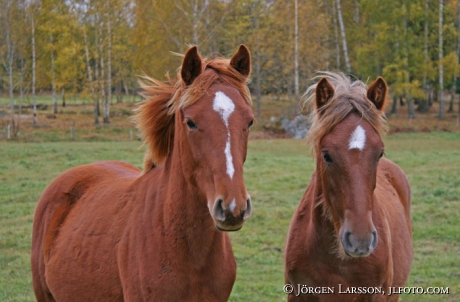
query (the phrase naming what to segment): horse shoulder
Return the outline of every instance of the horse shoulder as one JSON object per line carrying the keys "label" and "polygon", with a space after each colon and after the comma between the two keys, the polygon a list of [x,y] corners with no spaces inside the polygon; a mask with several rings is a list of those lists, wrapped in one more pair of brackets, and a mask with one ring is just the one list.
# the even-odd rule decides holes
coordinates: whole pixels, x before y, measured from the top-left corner
{"label": "horse shoulder", "polygon": [[316,245],[310,242],[316,239],[316,235],[312,235],[312,217],[314,210],[314,203],[316,199],[315,195],[316,177],[315,171],[312,176],[309,184],[291,220],[285,245],[285,276],[286,282],[293,282],[299,278],[298,273],[302,273],[309,264],[307,260],[310,252],[309,247]]}
{"label": "horse shoulder", "polygon": [[[46,271],[58,269],[62,273],[59,267],[62,263],[57,261],[55,255],[68,255],[71,248],[69,244],[76,235],[74,231],[77,228],[85,228],[85,232],[90,234],[92,238],[82,238],[87,235],[79,234],[75,242],[80,242],[75,251],[85,251],[86,247],[80,239],[97,240],[100,244],[117,240],[108,234],[112,234],[113,225],[124,225],[119,218],[100,219],[100,212],[122,213],[120,204],[125,203],[129,198],[129,188],[141,174],[137,168],[128,164],[116,161],[104,161],[75,167],[61,174],[51,182],[39,199],[35,212],[34,218],[32,250],[32,272],[34,276],[34,287],[41,296],[40,291],[49,292],[48,286],[52,286],[49,280],[44,281]],[[92,222],[97,220],[103,222],[98,229],[91,229]],[[85,222],[81,222],[80,218],[84,218]],[[107,235],[101,237],[101,233]]]}
{"label": "horse shoulder", "polygon": [[391,230],[389,234],[392,234],[391,242],[392,256],[391,258],[393,270],[391,286],[403,286],[407,280],[413,255],[412,249],[411,238],[412,234],[410,213],[411,195],[410,186],[406,175],[400,167],[388,159],[382,158],[378,170],[380,177],[384,177],[385,181],[390,187],[384,187],[380,189],[380,194],[384,193],[389,194],[393,191],[397,198],[395,202],[401,205],[397,207],[390,207],[395,204],[386,200],[381,200],[380,204],[385,205],[387,210],[390,215],[387,214],[388,226]]}
{"label": "horse shoulder", "polygon": [[409,182],[406,175],[400,167],[391,161],[383,157],[380,162],[378,167],[378,171],[392,186],[395,190],[403,207],[405,212],[406,217],[410,222],[411,189]]}
{"label": "horse shoulder", "polygon": [[59,230],[69,214],[82,197],[89,192],[96,191],[95,187],[102,182],[112,184],[113,189],[117,187],[118,178],[129,178],[133,179],[140,173],[138,169],[128,164],[115,161],[104,161],[75,167],[61,174],[54,180],[49,185],[39,199],[35,213],[34,224],[34,231],[41,232],[43,241],[45,258],[48,257],[50,252],[59,233]]}

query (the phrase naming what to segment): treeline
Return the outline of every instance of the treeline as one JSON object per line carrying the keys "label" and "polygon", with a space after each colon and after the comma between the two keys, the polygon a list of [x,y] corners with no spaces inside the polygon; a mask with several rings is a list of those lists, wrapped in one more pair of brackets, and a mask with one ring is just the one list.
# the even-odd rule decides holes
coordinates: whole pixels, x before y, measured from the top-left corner
{"label": "treeline", "polygon": [[11,98],[12,110],[26,93],[35,101],[35,94],[41,91],[50,91],[54,99],[54,109],[57,113],[57,95],[74,94],[90,97],[95,106],[94,122],[99,123],[101,113],[103,123],[109,123],[111,101],[138,93],[137,76],[144,74],[162,79],[167,71],[175,75],[182,58],[171,53],[184,53],[190,45],[197,45],[202,54],[220,53],[226,55],[233,53],[239,44],[244,43],[250,48],[253,59],[253,68],[251,88],[260,107],[261,94],[288,95],[294,100],[304,91],[317,70],[340,70],[354,77],[373,80],[377,75],[383,75],[390,86],[395,111],[399,101],[407,102],[412,117],[417,109],[424,113],[435,100],[440,102],[440,118],[444,118],[444,111],[454,111],[454,97],[458,86],[460,45],[460,0],[404,0],[386,1],[364,0],[293,0],[287,1],[265,0],[98,0],[0,0],[0,93]]}

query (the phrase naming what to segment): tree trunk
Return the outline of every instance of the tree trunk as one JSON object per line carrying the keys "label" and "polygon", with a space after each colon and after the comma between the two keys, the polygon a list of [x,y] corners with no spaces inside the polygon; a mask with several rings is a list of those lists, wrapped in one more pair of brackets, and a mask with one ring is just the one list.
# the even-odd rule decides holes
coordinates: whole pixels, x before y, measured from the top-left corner
{"label": "tree trunk", "polygon": [[11,103],[11,123],[13,136],[15,136],[16,130],[15,132],[16,127],[15,122],[15,101],[13,93],[13,85],[14,87],[13,78],[13,66],[15,59],[15,46],[11,38],[11,25],[9,16],[11,7],[10,8],[11,3],[8,3],[6,9],[9,9],[6,13],[5,28],[6,56],[7,62],[8,63],[3,66],[7,67],[7,72],[9,81],[9,85],[8,90]]}
{"label": "tree trunk", "polygon": [[119,82],[118,83],[115,87],[116,96],[117,102],[117,104],[122,103],[122,84],[123,83]]}
{"label": "tree trunk", "polygon": [[433,103],[433,99],[434,89],[430,84],[428,91],[428,107],[432,107]]}
{"label": "tree trunk", "polygon": [[[403,21],[404,39],[403,48],[405,76],[405,82],[408,86],[412,86],[411,79],[409,71],[409,53],[408,46],[409,48],[408,41],[408,17],[407,13],[404,16]],[[411,119],[415,118],[415,112],[414,108],[412,92],[410,88],[406,88],[408,89],[405,89],[405,96],[408,106],[408,115],[409,119]],[[406,2],[404,0],[404,6],[406,6]],[[404,10],[407,12],[407,8]]]}
{"label": "tree trunk", "polygon": [[[95,114],[97,114],[98,118],[101,114],[100,113],[100,96],[97,92],[95,95],[96,96],[95,101]],[[96,62],[95,71],[95,83],[98,83],[100,78],[99,73],[99,67],[97,63]],[[96,47],[97,48],[98,48],[97,44]],[[96,40],[97,42],[97,39]]]}
{"label": "tree trunk", "polygon": [[198,0],[194,0],[192,5],[193,5],[193,18],[192,22],[193,34],[192,32],[193,38],[193,44],[196,46],[198,46],[198,26],[199,22],[198,17]]}
{"label": "tree trunk", "polygon": [[65,94],[65,89],[63,86],[61,89],[62,103],[62,107],[66,107]]}
{"label": "tree trunk", "polygon": [[429,62],[428,51],[428,11],[429,7],[428,4],[428,0],[425,0],[425,10],[424,31],[424,57],[423,78],[423,89],[425,92],[426,98],[428,98],[427,79],[427,74],[428,70],[427,70]]}
{"label": "tree trunk", "polygon": [[51,33],[50,38],[50,42],[51,48],[50,52],[51,58],[51,63],[52,87],[53,107],[53,113],[56,114],[57,114],[58,110],[57,109],[57,99],[56,94],[55,75],[55,66],[54,49],[54,45],[53,36]]}
{"label": "tree trunk", "polygon": [[359,1],[360,0],[354,0],[354,5],[353,20],[358,26],[360,22],[360,20]]}
{"label": "tree trunk", "polygon": [[108,45],[107,56],[107,66],[108,70],[107,75],[107,94],[105,104],[105,109],[104,124],[109,124],[110,122],[109,117],[110,119],[110,109],[112,94],[112,77],[111,72],[112,74],[111,65],[111,61],[112,43],[112,39],[111,34],[112,36],[110,21],[108,21],[107,24]]}
{"label": "tree trunk", "polygon": [[[105,90],[105,66],[104,59],[103,38],[103,25],[101,20],[100,19],[99,34],[99,45],[100,73],[100,89],[102,102],[103,102],[107,103],[106,95]],[[109,121],[107,109],[107,108],[104,103],[103,104],[103,123],[108,125]]]}
{"label": "tree trunk", "polygon": [[13,93],[13,71],[14,47],[10,44],[12,43],[9,36],[9,32],[7,33],[8,39],[7,37],[8,58],[8,66],[9,88],[9,95],[11,103],[11,119],[12,131],[14,138],[15,136],[16,131],[15,114],[15,101]]}
{"label": "tree trunk", "polygon": [[124,77],[122,78],[123,86],[125,93],[126,97],[129,97],[129,90],[128,88],[125,80]]}
{"label": "tree trunk", "polygon": [[420,99],[418,103],[417,111],[421,113],[426,113],[428,110],[428,103],[427,99]]}
{"label": "tree trunk", "polygon": [[419,112],[424,113],[428,112],[429,107],[430,105],[432,90],[428,84],[427,82],[427,86],[423,89],[425,89],[425,97],[424,99],[420,99],[419,102],[417,110]]}
{"label": "tree trunk", "polygon": [[33,109],[33,125],[36,126],[37,124],[37,116],[36,97],[35,93],[36,75],[36,58],[35,37],[35,25],[34,12],[32,12],[32,21],[31,19],[32,31],[31,41],[32,51],[32,93]]}
{"label": "tree trunk", "polygon": [[[291,85],[292,83],[290,82],[291,78],[292,77],[288,77],[286,80],[286,88],[288,96],[288,100],[292,100],[293,99],[295,100],[294,96],[293,98],[292,89],[293,85]],[[291,104],[291,102],[289,102],[288,117],[290,119],[295,117],[296,111],[295,107],[295,103]]]}
{"label": "tree trunk", "polygon": [[337,11],[338,17],[341,33],[343,49],[345,61],[346,65],[347,73],[351,74],[351,68],[350,61],[348,53],[347,45],[346,36],[343,19],[342,15],[341,4],[340,0],[336,0],[337,6]]}
{"label": "tree trunk", "polygon": [[340,41],[338,32],[337,17],[336,6],[334,5],[332,5],[332,10],[333,20],[334,30],[335,42],[336,50],[335,48],[336,56],[336,66],[337,70],[340,70]]}
{"label": "tree trunk", "polygon": [[442,63],[443,57],[443,0],[440,0],[439,3],[439,77],[440,97],[439,118],[439,119],[443,119],[444,117],[444,98],[443,94],[444,90],[443,75],[443,61]]}
{"label": "tree trunk", "polygon": [[254,26],[253,30],[255,35],[255,43],[256,47],[255,54],[255,63],[254,61],[255,66],[256,88],[255,86],[257,105],[257,118],[260,119],[261,117],[261,78],[262,68],[261,57],[260,53],[262,50],[260,45],[260,41],[259,20],[259,16],[258,14],[254,14],[253,19],[254,17]]}
{"label": "tree trunk", "polygon": [[85,26],[83,25],[84,40],[85,48],[85,53],[87,69],[88,82],[90,87],[90,91],[93,99],[94,105],[94,116],[95,124],[98,125],[99,123],[98,113],[97,108],[98,108],[95,94],[92,76],[90,63],[89,58],[89,53],[87,37],[86,30]]}
{"label": "tree trunk", "polygon": [[[451,90],[451,98],[449,103],[449,107],[447,111],[449,113],[455,112],[454,111],[454,107],[455,93],[456,95],[455,90],[456,87],[454,83]],[[454,81],[455,84],[456,79],[455,75],[453,79]]]}
{"label": "tree trunk", "polygon": [[19,103],[18,113],[17,124],[14,135],[16,138],[19,134],[20,124],[21,119],[22,105],[24,93],[25,89],[23,88],[24,84],[24,76],[25,70],[24,65],[24,58],[21,59],[21,64],[20,81],[19,88],[20,92]]}
{"label": "tree trunk", "polygon": [[415,118],[415,115],[414,104],[413,100],[411,96],[410,95],[407,99],[408,109],[408,115],[409,119],[411,119]]}
{"label": "tree trunk", "polygon": [[397,113],[397,107],[398,99],[395,95],[393,98],[393,102],[392,107],[390,114],[392,115],[396,115]]}
{"label": "tree trunk", "polygon": [[297,103],[299,96],[299,37],[298,16],[298,0],[294,0],[295,8],[295,24],[294,37],[295,41],[294,58],[294,79],[295,97]]}
{"label": "tree trunk", "polygon": [[[457,3],[457,33],[460,33],[460,0],[458,0]],[[456,56],[457,54],[457,63],[460,62],[460,34],[458,34],[457,41]],[[459,97],[458,106],[458,113],[460,113],[460,99]],[[456,93],[456,89],[455,87],[454,93]],[[456,65],[456,72],[457,70],[457,66],[459,65]],[[454,87],[456,84],[456,82],[454,82]]]}
{"label": "tree trunk", "polygon": [[259,120],[261,117],[261,80],[260,63],[257,63],[256,66],[256,89],[257,109],[257,116]]}

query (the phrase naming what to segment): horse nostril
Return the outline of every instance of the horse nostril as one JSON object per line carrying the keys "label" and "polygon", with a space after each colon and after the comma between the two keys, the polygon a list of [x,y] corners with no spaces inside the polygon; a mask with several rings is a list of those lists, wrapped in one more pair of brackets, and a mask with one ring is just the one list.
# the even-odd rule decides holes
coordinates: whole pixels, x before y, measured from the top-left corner
{"label": "horse nostril", "polygon": [[251,199],[249,196],[246,201],[247,205],[246,204],[246,209],[244,213],[243,219],[246,220],[251,216],[252,212],[252,206]]}
{"label": "horse nostril", "polygon": [[350,231],[346,231],[344,235],[344,242],[347,248],[351,248],[352,246],[352,244],[350,240],[351,233]]}
{"label": "horse nostril", "polygon": [[378,242],[378,234],[376,230],[374,229],[372,233],[373,237],[373,239],[371,245],[371,249],[374,249],[376,246]]}
{"label": "horse nostril", "polygon": [[215,201],[215,203],[213,209],[213,215],[216,220],[223,221],[225,220],[225,215],[223,207],[223,199],[219,198]]}

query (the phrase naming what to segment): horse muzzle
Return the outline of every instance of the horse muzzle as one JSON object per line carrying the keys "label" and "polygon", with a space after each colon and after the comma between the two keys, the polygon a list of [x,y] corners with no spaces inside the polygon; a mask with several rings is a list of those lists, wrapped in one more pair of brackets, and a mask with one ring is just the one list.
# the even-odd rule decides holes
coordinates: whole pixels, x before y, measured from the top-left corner
{"label": "horse muzzle", "polygon": [[224,202],[222,198],[218,198],[215,202],[211,212],[216,228],[221,231],[237,231],[242,228],[244,223],[250,216],[252,212],[252,206],[250,197],[248,196],[245,205],[239,208],[234,198],[228,207],[224,206]]}
{"label": "horse muzzle", "polygon": [[345,252],[348,256],[353,257],[366,257],[370,255],[377,245],[378,241],[378,236],[377,232],[374,228],[370,235],[364,236],[358,236],[354,234],[350,231],[345,231],[341,237],[340,235],[341,242]]}

